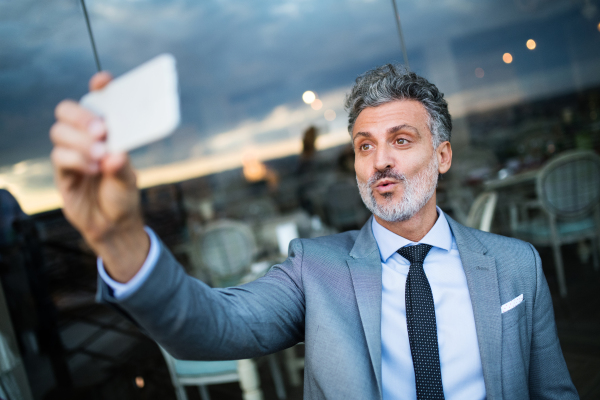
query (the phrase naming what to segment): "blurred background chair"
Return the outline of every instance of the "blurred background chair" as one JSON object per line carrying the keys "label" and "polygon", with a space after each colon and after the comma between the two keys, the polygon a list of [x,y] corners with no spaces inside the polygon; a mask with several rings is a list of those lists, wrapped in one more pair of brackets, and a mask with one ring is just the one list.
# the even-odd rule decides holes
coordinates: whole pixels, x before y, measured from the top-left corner
{"label": "blurred background chair", "polygon": [[478,229],[486,232],[490,232],[496,207],[498,196],[496,192],[492,191],[482,193],[476,198],[471,207],[466,221],[466,225],[472,228]]}
{"label": "blurred background chair", "polygon": [[200,394],[202,400],[210,400],[210,396],[206,385],[234,382],[239,381],[244,400],[263,400],[262,390],[261,392],[259,378],[255,363],[251,360],[206,361],[196,361],[178,360],[173,357],[164,349],[160,347],[162,353],[165,359],[176,394],[177,400],[186,400],[188,399],[184,386],[198,386]]}
{"label": "blurred background chair", "polygon": [[[228,287],[248,282],[247,277],[258,278],[252,272],[251,266],[257,252],[256,240],[250,227],[247,223],[231,220],[222,220],[209,224],[203,232],[190,243],[192,275],[200,279],[208,273],[213,287]],[[278,398],[282,400],[286,398],[286,392],[281,372],[275,355],[271,354],[265,357],[270,369]],[[206,368],[215,368],[219,373],[221,368],[230,368],[235,361],[222,362],[227,364],[216,364],[212,362],[175,360],[175,366],[182,365],[193,370],[197,368],[202,371]],[[246,363],[255,363],[251,360],[240,360],[242,367]],[[201,392],[207,390],[200,387]],[[244,386],[243,379],[240,384]],[[248,397],[249,400],[255,397]]]}
{"label": "blurred background chair", "polygon": [[[553,159],[542,168],[537,176],[536,183],[537,199],[513,204],[510,209],[511,227],[514,236],[530,242],[537,246],[552,246],[558,283],[561,297],[567,297],[567,287],[564,274],[564,267],[561,251],[562,244],[591,242],[594,267],[597,271],[600,265],[598,249],[600,237],[600,157],[591,151],[576,151],[563,152]],[[581,250],[580,257],[584,257]]]}
{"label": "blurred background chair", "polygon": [[221,220],[209,224],[199,236],[193,239],[190,248],[192,263],[192,275],[201,278],[205,272],[210,276],[211,282],[214,287],[225,287],[237,285],[249,269],[257,251],[255,238],[249,225],[240,221],[228,220]]}
{"label": "blurred background chair", "polygon": [[280,214],[277,205],[273,199],[269,197],[261,197],[256,199],[246,199],[228,208],[227,213],[228,217],[238,220],[243,220],[251,223],[265,219],[273,218]]}

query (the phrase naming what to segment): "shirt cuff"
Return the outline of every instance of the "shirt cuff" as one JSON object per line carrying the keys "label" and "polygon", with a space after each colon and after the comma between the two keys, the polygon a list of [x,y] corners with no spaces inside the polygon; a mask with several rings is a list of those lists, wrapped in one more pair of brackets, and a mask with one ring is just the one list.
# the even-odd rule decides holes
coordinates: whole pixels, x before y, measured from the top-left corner
{"label": "shirt cuff", "polygon": [[98,272],[101,278],[112,290],[112,294],[115,299],[120,299],[133,293],[144,283],[154,268],[158,260],[159,256],[160,245],[156,235],[149,227],[144,227],[144,228],[150,239],[150,247],[148,255],[140,270],[126,283],[121,283],[114,280],[109,276],[104,267],[102,259],[98,256],[97,263]]}

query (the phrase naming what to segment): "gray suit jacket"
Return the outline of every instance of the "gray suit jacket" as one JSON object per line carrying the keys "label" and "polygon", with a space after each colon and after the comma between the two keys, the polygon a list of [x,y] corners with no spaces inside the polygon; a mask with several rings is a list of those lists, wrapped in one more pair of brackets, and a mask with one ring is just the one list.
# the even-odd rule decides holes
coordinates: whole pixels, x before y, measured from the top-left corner
{"label": "gray suit jacket", "polygon": [[[305,372],[304,395],[306,399],[378,399],[382,398],[381,353],[382,266],[370,219],[361,230],[313,239],[298,239],[291,242],[288,260],[271,268],[265,277],[239,287],[213,290],[200,281],[188,276],[165,247],[161,245],[159,261],[145,283],[136,292],[125,298],[115,301],[106,285],[100,280],[98,298],[128,313],[147,333],[177,358],[207,360],[250,358],[278,351],[305,341]],[[541,266],[539,255],[531,245],[521,241],[468,228],[447,218],[456,240],[468,283],[473,309],[487,395],[487,399],[578,399],[563,357],[557,336],[550,294]],[[525,301],[502,315],[500,306],[522,294]]]}

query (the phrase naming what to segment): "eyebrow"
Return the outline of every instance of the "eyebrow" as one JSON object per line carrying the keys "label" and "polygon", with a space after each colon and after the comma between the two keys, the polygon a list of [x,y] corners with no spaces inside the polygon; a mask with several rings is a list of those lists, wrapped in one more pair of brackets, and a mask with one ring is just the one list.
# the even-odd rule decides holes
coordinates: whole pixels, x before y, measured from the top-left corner
{"label": "eyebrow", "polygon": [[372,138],[372,134],[370,132],[366,132],[360,131],[356,133],[352,139],[353,144],[354,143],[355,139],[360,136],[362,136],[368,138]]}
{"label": "eyebrow", "polygon": [[[395,126],[387,129],[387,134],[392,134],[404,129],[414,132],[420,139],[421,135],[418,130],[418,129],[410,125],[406,124],[400,124],[402,125]],[[362,131],[358,131],[354,136],[352,140],[353,144],[355,140],[355,139],[360,136],[367,138],[372,138],[373,136],[370,132]]]}
{"label": "eyebrow", "polygon": [[421,136],[417,128],[407,124],[402,124],[397,126],[389,128],[387,131],[388,134],[395,133],[399,131],[404,129],[412,131],[419,137],[421,137]]}

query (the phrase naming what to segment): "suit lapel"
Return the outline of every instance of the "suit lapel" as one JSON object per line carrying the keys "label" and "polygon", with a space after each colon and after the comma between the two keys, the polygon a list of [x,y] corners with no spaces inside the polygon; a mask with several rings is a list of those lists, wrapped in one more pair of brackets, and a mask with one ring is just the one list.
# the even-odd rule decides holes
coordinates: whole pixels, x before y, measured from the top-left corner
{"label": "suit lapel", "polygon": [[[502,398],[501,367],[502,324],[500,310],[501,306],[495,258],[486,254],[487,250],[469,230],[446,215],[457,244],[466,277],[473,309],[487,395],[490,400]],[[381,318],[382,270],[379,252],[371,227],[370,218],[360,231],[347,263],[351,274],[360,315],[381,398],[382,392],[381,365]]]}
{"label": "suit lapel", "polygon": [[502,321],[500,312],[501,306],[495,258],[485,254],[487,250],[475,236],[465,227],[446,216],[455,238],[465,273],[473,309],[485,384],[488,399],[502,399],[501,368]]}
{"label": "suit lapel", "polygon": [[382,268],[378,248],[371,227],[371,220],[370,218],[360,231],[347,263],[351,274],[360,316],[376,378],[380,397],[382,396],[381,364],[381,313],[382,291]]}

